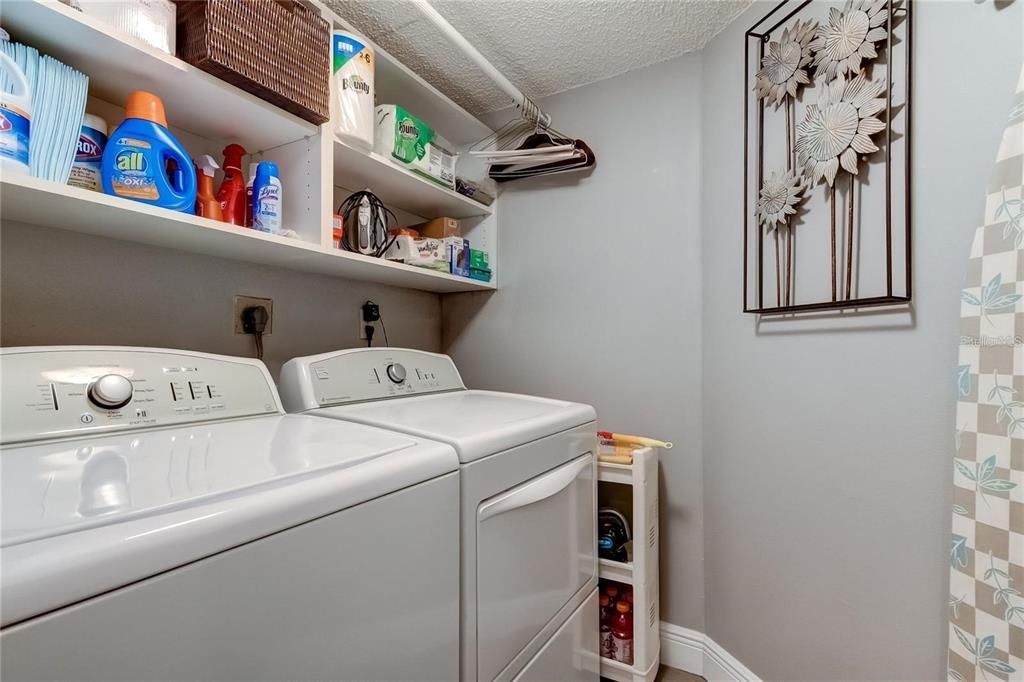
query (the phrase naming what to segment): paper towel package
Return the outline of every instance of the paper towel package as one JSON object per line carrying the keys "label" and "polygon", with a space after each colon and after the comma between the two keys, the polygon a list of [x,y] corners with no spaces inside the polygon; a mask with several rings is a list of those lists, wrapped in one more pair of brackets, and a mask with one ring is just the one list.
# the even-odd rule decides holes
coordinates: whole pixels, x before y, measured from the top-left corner
{"label": "paper towel package", "polygon": [[94,17],[100,21],[171,55],[175,55],[176,27],[176,5],[170,0],[79,0],[71,6],[77,6],[84,14]]}
{"label": "paper towel package", "polygon": [[455,171],[456,155],[450,151],[451,145],[441,137],[428,125],[398,105],[381,105],[376,108],[376,125],[374,151],[396,163],[449,189],[455,189]]}
{"label": "paper towel package", "polygon": [[342,141],[368,151],[374,147],[374,56],[372,48],[367,45],[364,39],[343,31],[334,31],[332,37],[332,65],[333,89],[331,118],[333,131]]}

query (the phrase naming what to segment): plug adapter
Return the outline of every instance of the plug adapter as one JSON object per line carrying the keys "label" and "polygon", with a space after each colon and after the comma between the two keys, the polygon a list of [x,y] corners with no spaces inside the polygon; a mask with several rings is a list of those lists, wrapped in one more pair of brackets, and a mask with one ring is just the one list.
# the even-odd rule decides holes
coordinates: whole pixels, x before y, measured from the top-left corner
{"label": "plug adapter", "polygon": [[246,307],[242,312],[242,325],[243,331],[247,334],[252,334],[261,335],[265,332],[269,318],[269,313],[266,307],[259,305]]}

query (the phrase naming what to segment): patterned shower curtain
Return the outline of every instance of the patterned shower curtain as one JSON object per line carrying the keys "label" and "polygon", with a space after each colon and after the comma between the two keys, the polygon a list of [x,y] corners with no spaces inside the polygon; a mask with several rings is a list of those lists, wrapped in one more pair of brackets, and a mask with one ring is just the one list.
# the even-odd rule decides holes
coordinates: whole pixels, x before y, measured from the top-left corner
{"label": "patterned shower curtain", "polygon": [[950,566],[948,679],[960,682],[978,680],[1024,680],[1024,448],[1024,184],[1024,182],[1024,70],[997,156],[995,169],[987,191],[983,224],[977,228],[969,257],[966,284],[962,292],[953,512]]}

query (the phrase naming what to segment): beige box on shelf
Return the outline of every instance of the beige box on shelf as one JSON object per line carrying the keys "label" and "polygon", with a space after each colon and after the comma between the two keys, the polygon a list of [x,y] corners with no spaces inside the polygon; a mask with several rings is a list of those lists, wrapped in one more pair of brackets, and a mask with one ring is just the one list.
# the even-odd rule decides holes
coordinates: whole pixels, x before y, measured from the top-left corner
{"label": "beige box on shelf", "polygon": [[442,239],[450,237],[462,237],[462,230],[460,221],[456,219],[447,217],[441,217],[426,222],[410,226],[410,228],[415,230],[424,238]]}

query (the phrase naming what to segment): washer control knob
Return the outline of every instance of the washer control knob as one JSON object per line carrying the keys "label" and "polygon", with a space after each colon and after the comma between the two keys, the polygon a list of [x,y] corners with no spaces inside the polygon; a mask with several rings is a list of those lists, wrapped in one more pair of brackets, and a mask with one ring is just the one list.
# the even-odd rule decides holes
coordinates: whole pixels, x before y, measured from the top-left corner
{"label": "washer control knob", "polygon": [[95,406],[105,409],[118,409],[128,404],[132,400],[133,388],[131,381],[122,375],[114,374],[107,374],[100,377],[89,386],[87,394],[89,399]]}
{"label": "washer control knob", "polygon": [[405,367],[398,363],[394,363],[387,366],[386,371],[389,378],[393,383],[400,384],[405,381],[407,374]]}

